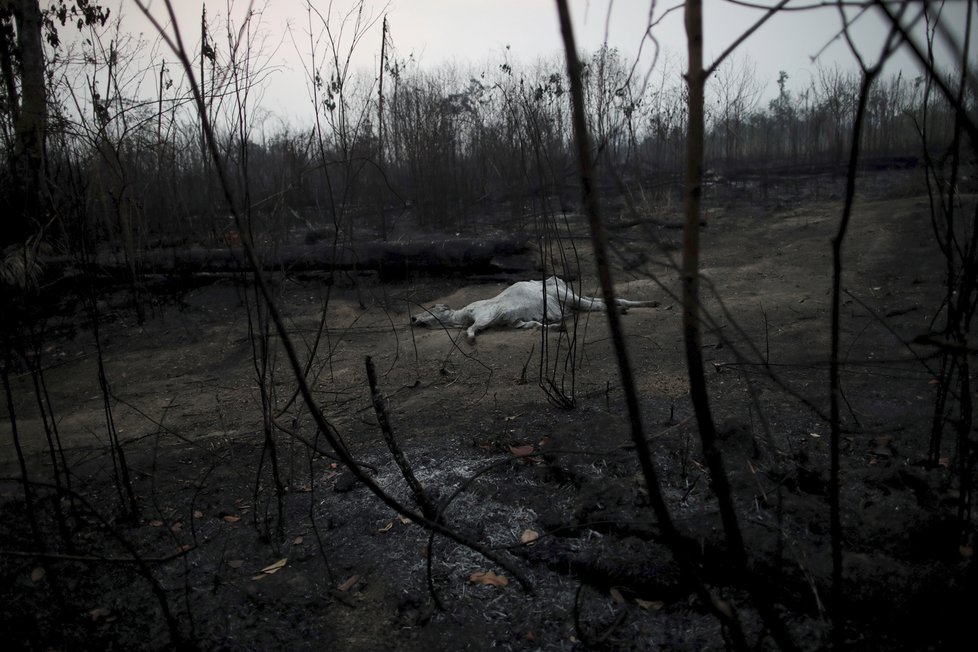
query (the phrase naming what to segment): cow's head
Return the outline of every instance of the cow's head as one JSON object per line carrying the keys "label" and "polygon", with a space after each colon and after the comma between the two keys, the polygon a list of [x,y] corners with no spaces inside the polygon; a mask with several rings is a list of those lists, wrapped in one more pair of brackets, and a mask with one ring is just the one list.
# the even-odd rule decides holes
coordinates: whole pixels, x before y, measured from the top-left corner
{"label": "cow's head", "polygon": [[418,326],[427,327],[446,326],[452,323],[452,311],[447,304],[436,304],[411,317],[411,325],[414,327]]}

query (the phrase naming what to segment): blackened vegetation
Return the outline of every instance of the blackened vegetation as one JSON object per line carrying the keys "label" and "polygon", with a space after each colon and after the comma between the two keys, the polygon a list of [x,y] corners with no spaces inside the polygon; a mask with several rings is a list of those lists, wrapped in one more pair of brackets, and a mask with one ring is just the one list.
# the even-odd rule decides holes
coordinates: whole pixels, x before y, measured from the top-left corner
{"label": "blackened vegetation", "polygon": [[[912,1],[878,6],[893,27],[887,47],[908,43],[928,73],[917,79],[879,76],[888,48],[871,61],[849,41],[860,72],[820,67],[803,89],[781,74],[776,98],[763,107],[751,66],[728,51],[714,62],[700,60],[696,1],[685,3],[693,67],[642,79],[613,47],[577,58],[565,10],[568,56],[529,67],[506,58],[482,71],[424,70],[396,49],[397,27],[360,5],[345,17],[311,13],[323,36],[308,43],[314,127],[256,135],[252,89],[262,79],[259,14],[222,26],[202,12],[196,54],[159,25],[171,50],[147,74],[124,65],[142,45],[120,31],[95,32],[67,73],[38,86],[40,33],[71,17],[104,27],[105,17],[89,2],[57,3],[52,14],[24,0],[0,8],[4,197],[0,268],[0,439],[0,625],[21,648],[580,649],[945,649],[969,635],[978,605],[974,500],[978,460],[973,401],[973,318],[978,299],[978,216],[972,44],[964,41],[955,75],[931,59],[945,18]],[[406,317],[436,300],[461,304],[494,295],[504,283],[555,274],[602,295],[661,301],[661,310],[574,316],[560,333],[493,332],[470,346],[454,329],[409,330]],[[368,40],[371,25],[381,25],[382,89],[350,73],[349,55]],[[157,94],[150,102],[126,95],[145,74]],[[903,30],[916,11],[929,28],[920,44]]]}

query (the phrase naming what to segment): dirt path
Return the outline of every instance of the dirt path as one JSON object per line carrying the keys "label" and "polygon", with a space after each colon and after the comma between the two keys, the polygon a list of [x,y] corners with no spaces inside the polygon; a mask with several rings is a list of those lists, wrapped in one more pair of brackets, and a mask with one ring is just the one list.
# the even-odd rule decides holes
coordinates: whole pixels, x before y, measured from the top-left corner
{"label": "dirt path", "polygon": [[[326,326],[310,375],[319,406],[357,458],[374,467],[377,484],[410,505],[411,495],[384,445],[367,391],[364,357],[373,356],[400,444],[424,487],[447,505],[445,522],[504,556],[535,588],[528,595],[513,575],[460,545],[428,537],[418,525],[404,522],[327,457],[315,454],[280,430],[276,434],[283,530],[275,530],[279,504],[268,454],[262,455],[263,424],[246,306],[251,290],[225,282],[194,290],[176,304],[159,305],[144,325],[108,302],[102,340],[113,424],[127,450],[142,511],[138,526],[115,525],[142,556],[184,555],[150,565],[184,636],[216,649],[584,649],[724,649],[716,621],[698,605],[659,536],[633,454],[605,317],[583,316],[566,334],[489,330],[471,347],[457,331],[410,330],[406,318],[420,303],[462,304],[497,293],[506,285],[430,280],[355,288],[285,280],[278,285],[290,332],[303,352],[315,341],[324,299],[330,292]],[[710,213],[703,237],[709,323],[704,340],[712,399],[754,569],[776,597],[801,648],[821,649],[828,639],[824,607],[829,588],[826,407],[831,239],[839,217],[839,203],[823,203],[769,213],[740,205]],[[928,330],[942,293],[940,263],[921,198],[858,203],[847,242],[843,338],[846,407],[844,477],[848,617],[855,649],[938,649],[956,634],[977,596],[974,565],[960,555],[946,469],[923,470],[934,391],[928,370],[903,343]],[[646,424],[668,503],[710,581],[738,606],[747,633],[756,637],[763,627],[727,566],[725,548],[688,405],[675,272],[665,269],[655,243],[675,240],[675,231],[637,226],[616,233],[621,296],[661,301],[658,309],[633,309],[624,319]],[[32,578],[37,560],[0,555],[5,592],[2,622],[24,644],[165,648],[171,636],[147,582],[134,564],[86,558],[132,556],[90,516],[74,524],[80,561],[51,561],[43,578]],[[45,379],[75,486],[105,515],[119,512],[107,444],[105,408],[90,327],[44,348]],[[50,478],[46,444],[29,373],[12,376],[20,438],[37,477]],[[4,486],[2,550],[30,549],[20,490],[10,482]],[[282,407],[294,389],[283,355],[274,347],[274,401]],[[7,478],[16,474],[8,413],[0,423],[0,460]],[[316,440],[310,418],[292,409],[277,416],[278,426]],[[470,582],[473,573],[492,570],[510,580],[503,588]],[[540,387],[541,367],[552,397],[574,398],[575,410],[559,409]],[[446,611],[437,610],[425,586],[429,552],[434,586]],[[543,535],[532,547],[520,543],[527,530]],[[584,290],[596,287],[584,259]],[[261,572],[283,558],[281,571]]]}

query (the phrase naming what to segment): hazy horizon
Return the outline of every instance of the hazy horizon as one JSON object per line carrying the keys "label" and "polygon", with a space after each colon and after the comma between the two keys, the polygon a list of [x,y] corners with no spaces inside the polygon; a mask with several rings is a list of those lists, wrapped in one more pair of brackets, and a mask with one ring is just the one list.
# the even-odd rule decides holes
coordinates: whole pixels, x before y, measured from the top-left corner
{"label": "hazy horizon", "polygon": [[[411,58],[425,71],[453,65],[477,71],[497,66],[507,61],[529,68],[539,61],[563,54],[554,0],[392,0],[388,3],[365,2],[365,14],[372,22],[353,52],[352,68],[369,76],[377,76],[383,16],[389,24],[389,57]],[[287,122],[309,115],[308,65],[311,40],[324,37],[318,11],[324,16],[332,9],[330,28],[348,42],[352,23],[339,20],[358,4],[352,0],[312,4],[314,12],[306,11],[310,4],[270,0],[264,3],[231,3],[220,8],[208,3],[208,19],[215,23],[215,39],[222,39],[229,7],[235,29],[250,5],[259,15],[269,71],[261,107]],[[789,74],[788,88],[797,90],[807,87],[819,65],[857,71],[857,63],[840,32],[842,21],[835,7],[804,11],[786,11],[774,17],[737,49],[735,59],[753,66],[761,89],[761,108],[776,95],[779,71]],[[682,10],[666,11],[677,3],[594,1],[571,3],[578,45],[582,53],[596,52],[604,43],[619,50],[626,61],[633,63],[641,50],[634,74],[641,80],[651,71],[655,46],[661,47],[658,68],[669,58],[677,75],[686,55]],[[704,50],[708,60],[717,57],[765,12],[718,0],[704,2]],[[852,27],[853,40],[868,63],[874,62],[887,32],[877,11],[861,15]],[[143,33],[151,43],[156,35],[133,0],[122,0],[113,10],[115,16],[122,15],[121,30],[130,33]],[[198,47],[202,2],[182,2],[175,8],[187,47]],[[919,67],[906,51],[897,53],[886,67],[886,74],[901,72],[911,78],[919,74]],[[165,23],[165,7],[157,0],[148,3],[151,12]],[[964,20],[945,21],[960,41],[964,28]],[[643,38],[651,7],[655,7],[652,38]],[[946,52],[937,51],[939,64],[950,70],[955,66]],[[169,58],[165,47],[149,53],[150,58]],[[945,12],[959,12],[964,8],[954,3]]]}

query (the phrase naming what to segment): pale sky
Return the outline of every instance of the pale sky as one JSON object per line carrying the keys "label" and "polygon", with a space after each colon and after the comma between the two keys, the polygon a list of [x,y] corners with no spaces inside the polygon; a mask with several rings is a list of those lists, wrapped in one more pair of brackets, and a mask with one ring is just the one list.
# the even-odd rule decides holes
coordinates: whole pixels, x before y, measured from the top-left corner
{"label": "pale sky", "polygon": [[[388,3],[367,1],[367,13],[375,17],[387,15],[393,44],[401,58],[411,54],[426,69],[453,62],[478,69],[501,63],[507,45],[509,61],[530,63],[563,51],[554,0],[392,0]],[[818,63],[853,69],[857,66],[843,38],[837,38],[842,24],[836,8],[814,10],[783,12],[768,22],[738,50],[738,57],[748,57],[756,67],[757,76],[764,86],[765,101],[776,93],[776,80],[780,69],[788,72],[793,89],[805,86],[815,68],[812,58],[818,54]],[[273,65],[280,67],[270,76],[263,106],[278,115],[292,114],[309,96],[301,59],[308,60],[309,33],[306,3],[300,0],[271,0],[253,3],[260,10]],[[606,40],[630,60],[638,54],[648,22],[650,6],[654,6],[657,19],[678,3],[647,0],[570,0],[580,49],[593,52]],[[708,60],[719,54],[764,13],[720,0],[704,0],[705,53]],[[858,18],[852,33],[868,63],[875,59],[886,31],[877,9]],[[682,9],[666,15],[651,33],[677,63],[686,53]],[[379,19],[357,48],[354,60],[356,68],[376,74],[380,53],[380,23]],[[195,43],[202,3],[198,0],[175,0],[187,41]],[[122,0],[121,13],[128,17],[125,24],[136,31],[151,31],[132,0]],[[340,17],[356,4],[353,0],[312,2],[321,14]],[[960,39],[964,29],[964,3],[951,0],[944,11],[954,19],[947,21]],[[887,71],[903,70],[905,75],[916,76],[920,71],[909,56],[898,56]],[[228,0],[207,3],[209,17],[228,15]],[[230,3],[232,16],[240,16],[249,5],[239,0]],[[164,16],[161,0],[149,0],[152,13]],[[788,5],[812,5],[812,0],[799,0]],[[643,47],[646,55],[654,50],[648,39]],[[756,0],[755,4],[774,4],[773,0]],[[649,59],[638,69],[644,76]]]}

